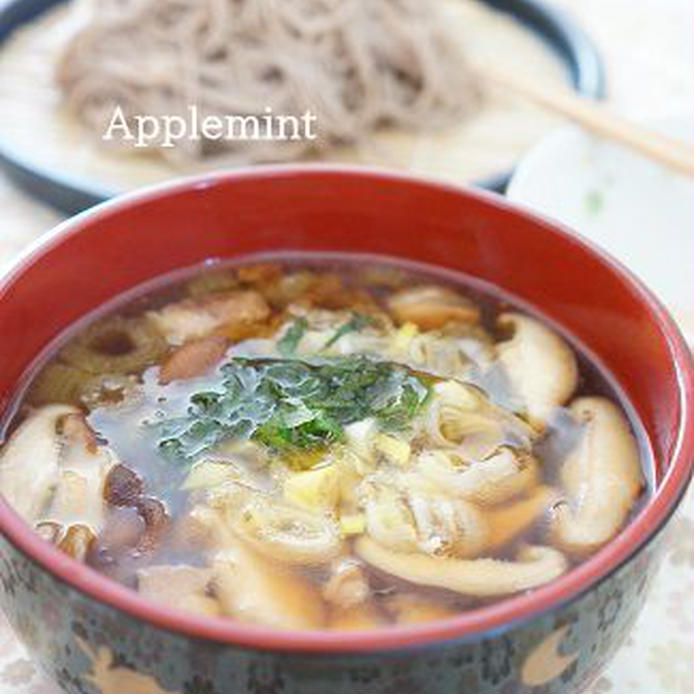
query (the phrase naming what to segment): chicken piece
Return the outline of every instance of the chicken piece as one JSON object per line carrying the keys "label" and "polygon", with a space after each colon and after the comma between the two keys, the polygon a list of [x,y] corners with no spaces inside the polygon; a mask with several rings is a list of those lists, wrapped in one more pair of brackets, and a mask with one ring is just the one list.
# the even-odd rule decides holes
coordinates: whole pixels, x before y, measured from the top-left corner
{"label": "chicken piece", "polygon": [[159,372],[159,382],[164,385],[174,381],[188,379],[203,375],[217,365],[224,355],[228,346],[227,340],[221,336],[213,335],[203,338],[189,341],[175,350],[163,363]]}
{"label": "chicken piece", "polygon": [[191,298],[170,304],[159,310],[149,312],[148,317],[171,344],[180,344],[192,339],[205,337],[221,329],[227,337],[238,339],[252,327],[267,320],[270,315],[270,309],[262,295],[254,290],[236,290],[225,294],[218,294],[198,299]]}
{"label": "chicken piece", "polygon": [[295,302],[307,306],[321,306],[327,308],[338,308],[344,305],[341,300],[346,291],[340,277],[333,273],[318,273],[308,270],[303,270],[283,275],[267,289],[267,295],[274,306],[283,307]]}

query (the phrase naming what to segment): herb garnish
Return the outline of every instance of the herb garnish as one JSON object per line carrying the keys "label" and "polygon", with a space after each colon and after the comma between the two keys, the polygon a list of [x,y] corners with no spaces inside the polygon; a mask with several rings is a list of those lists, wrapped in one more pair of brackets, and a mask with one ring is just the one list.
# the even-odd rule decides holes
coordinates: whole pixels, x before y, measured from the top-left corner
{"label": "herb garnish", "polygon": [[295,320],[277,343],[277,348],[281,356],[288,357],[294,354],[307,328],[307,320],[302,317]]}
{"label": "herb garnish", "polygon": [[375,361],[363,356],[344,356],[314,364],[290,359],[256,359],[236,358],[220,367],[222,381],[215,389],[191,394],[185,416],[166,420],[160,424],[159,449],[169,458],[181,461],[189,460],[219,443],[232,438],[250,438],[281,453],[313,449],[343,439],[345,425],[371,417],[375,418],[384,429],[403,429],[419,411],[429,394],[429,384],[421,377],[400,364]]}
{"label": "herb garnish", "polygon": [[324,344],[323,349],[327,349],[333,345],[345,335],[353,332],[357,332],[368,326],[373,324],[373,317],[359,313],[354,313],[351,319],[338,328],[328,341]]}

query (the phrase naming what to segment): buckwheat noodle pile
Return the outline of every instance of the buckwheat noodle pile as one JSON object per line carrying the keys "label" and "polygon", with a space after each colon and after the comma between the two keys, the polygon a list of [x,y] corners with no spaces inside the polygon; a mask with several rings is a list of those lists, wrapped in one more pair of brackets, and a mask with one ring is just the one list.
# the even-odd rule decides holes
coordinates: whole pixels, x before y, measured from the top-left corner
{"label": "buckwheat noodle pile", "polygon": [[196,105],[201,114],[263,114],[268,106],[277,114],[301,114],[310,109],[317,117],[318,140],[277,142],[182,141],[175,150],[157,149],[160,153],[185,163],[220,154],[246,162],[297,159],[313,150],[324,151],[337,143],[358,143],[381,126],[428,130],[452,125],[475,108],[478,93],[456,42],[434,2],[415,0],[89,0],[80,7],[86,18],[65,46],[57,66],[56,79],[72,112],[100,137],[118,104],[129,119],[138,114],[187,116],[189,105]]}

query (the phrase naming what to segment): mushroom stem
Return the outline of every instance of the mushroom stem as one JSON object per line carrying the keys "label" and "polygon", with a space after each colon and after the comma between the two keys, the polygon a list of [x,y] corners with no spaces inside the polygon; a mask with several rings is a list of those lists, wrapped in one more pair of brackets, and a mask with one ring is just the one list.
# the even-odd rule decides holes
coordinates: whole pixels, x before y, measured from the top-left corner
{"label": "mushroom stem", "polygon": [[467,596],[492,597],[507,595],[538,586],[554,579],[566,571],[568,563],[562,553],[550,547],[528,545],[521,548],[514,562],[490,558],[484,558],[472,560],[440,558],[420,554],[391,552],[365,535],[355,542],[355,550],[362,559],[379,570],[411,583],[450,590]]}
{"label": "mushroom stem", "polygon": [[627,421],[616,406],[607,399],[599,397],[586,397],[575,400],[570,408],[571,412],[585,427],[577,447],[566,458],[561,471],[561,481],[570,499],[554,508],[551,534],[562,548],[573,555],[585,556],[595,551],[613,537],[624,523],[643,486],[638,448]]}

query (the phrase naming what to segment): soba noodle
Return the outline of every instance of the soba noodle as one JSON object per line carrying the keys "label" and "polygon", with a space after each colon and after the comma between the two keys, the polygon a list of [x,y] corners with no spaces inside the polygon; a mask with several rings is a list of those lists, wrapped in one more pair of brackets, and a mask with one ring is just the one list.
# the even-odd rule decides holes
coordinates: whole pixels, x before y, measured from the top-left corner
{"label": "soba noodle", "polygon": [[184,162],[221,154],[250,162],[293,159],[343,142],[354,143],[385,124],[407,129],[430,129],[451,125],[475,107],[476,90],[454,37],[448,31],[435,3],[407,0],[89,0],[77,8],[85,13],[85,20],[66,46],[57,67],[56,78],[72,111],[94,132],[102,135],[117,105],[129,120],[138,114],[186,116],[192,104],[203,115],[238,114],[300,114],[310,111],[315,114],[319,138],[315,141],[181,141],[175,149],[156,150]]}

